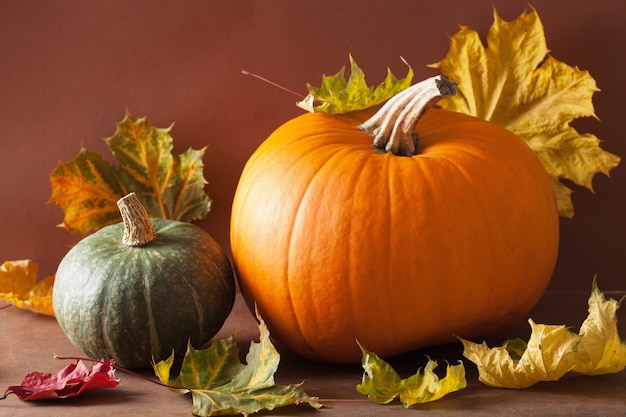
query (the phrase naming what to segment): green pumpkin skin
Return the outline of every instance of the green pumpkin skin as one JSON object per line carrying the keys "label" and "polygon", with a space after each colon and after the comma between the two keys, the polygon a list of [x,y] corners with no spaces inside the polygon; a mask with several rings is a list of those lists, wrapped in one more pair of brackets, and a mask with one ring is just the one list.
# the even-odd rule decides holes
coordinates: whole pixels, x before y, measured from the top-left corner
{"label": "green pumpkin skin", "polygon": [[95,359],[113,359],[121,366],[131,368],[149,367],[153,361],[165,360],[175,351],[177,357],[182,358],[189,342],[197,347],[208,341],[219,331],[233,307],[235,294],[235,285],[231,264],[221,248],[206,231],[190,223],[153,218],[151,222],[157,234],[157,239],[143,246],[133,247],[123,244],[124,224],[120,222],[103,228],[77,243],[62,260],[58,268],[53,289],[53,304],[57,320],[69,340],[88,356]]}

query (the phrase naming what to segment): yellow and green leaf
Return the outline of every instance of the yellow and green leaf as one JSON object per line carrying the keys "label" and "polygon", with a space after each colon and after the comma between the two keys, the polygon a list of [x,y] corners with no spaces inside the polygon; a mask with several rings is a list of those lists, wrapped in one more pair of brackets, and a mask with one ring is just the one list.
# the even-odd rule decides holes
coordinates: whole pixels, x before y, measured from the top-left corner
{"label": "yellow and green leaf", "polygon": [[194,415],[205,416],[240,414],[246,416],[264,410],[269,410],[295,404],[307,404],[317,409],[321,406],[314,397],[307,396],[300,383],[284,386],[274,384],[274,375],[278,368],[280,356],[270,341],[269,332],[263,320],[257,315],[259,321],[260,339],[259,343],[252,343],[246,358],[246,365],[239,362],[239,352],[235,337],[214,341],[208,349],[197,350],[190,345],[184,358],[179,376],[170,382],[170,369],[174,361],[173,355],[167,360],[154,364],[154,372],[160,380],[174,391],[181,394],[192,393]]}
{"label": "yellow and green leaf", "polygon": [[592,96],[598,89],[595,81],[588,72],[568,65],[557,60],[549,54],[542,24],[536,10],[526,12],[512,22],[507,22],[500,18],[494,8],[494,22],[487,36],[487,46],[484,47],[477,32],[464,26],[451,38],[450,49],[445,59],[432,65],[458,84],[456,96],[446,98],[438,103],[443,108],[481,118],[508,129],[520,137],[533,149],[551,177],[554,185],[561,216],[571,218],[574,214],[570,188],[562,182],[567,180],[593,191],[592,179],[598,172],[608,175],[610,170],[620,163],[619,157],[601,149],[600,140],[592,134],[578,132],[569,124],[575,119],[581,117],[595,117]]}
{"label": "yellow and green leaf", "polygon": [[389,68],[385,80],[375,88],[368,86],[365,80],[365,74],[350,55],[351,73],[347,81],[345,77],[345,67],[333,76],[323,76],[321,86],[317,87],[307,84],[309,93],[303,100],[297,103],[298,106],[310,112],[322,112],[328,114],[342,114],[371,107],[383,102],[410,86],[414,74],[410,66],[403,60],[408,67],[407,76],[398,80]]}
{"label": "yellow and green leaf", "polygon": [[367,396],[371,401],[381,404],[387,404],[398,398],[406,408],[419,404],[437,400],[450,393],[466,388],[465,369],[461,361],[458,365],[447,365],[446,376],[440,379],[434,371],[437,366],[437,362],[429,359],[424,369],[405,379],[401,379],[395,370],[385,361],[380,358],[374,353],[369,351],[359,343],[362,353],[362,366],[364,370],[361,384],[357,385],[357,392]]}
{"label": "yellow and green leaf", "polygon": [[494,387],[519,389],[529,387],[540,381],[556,381],[570,371],[586,375],[596,375],[620,372],[626,367],[626,343],[622,342],[618,333],[616,313],[620,302],[612,299],[608,300],[598,288],[594,279],[592,291],[588,304],[588,316],[582,325],[577,335],[563,325],[551,325],[537,324],[530,319],[531,335],[527,344],[517,339],[505,342],[501,347],[489,348],[486,343],[478,344],[461,338],[464,348],[464,356],[476,364],[479,372],[479,380],[485,384]]}
{"label": "yellow and green leaf", "polygon": [[0,267],[0,301],[5,301],[19,308],[50,316],[54,316],[54,312],[52,304],[52,289],[54,281],[54,276],[45,277],[43,280],[37,281],[39,266],[36,262],[26,259],[27,260],[5,261]]}
{"label": "yellow and green leaf", "polygon": [[131,192],[135,192],[151,216],[190,222],[204,218],[210,210],[210,200],[204,189],[206,182],[203,176],[203,150],[190,149],[179,155],[172,154],[173,142],[169,128],[155,128],[144,118],[136,118],[127,112],[124,119],[118,124],[115,134],[105,140],[117,163],[111,164],[99,154],[82,149],[72,161],[60,164],[50,175],[52,190],[50,202],[59,205],[64,211],[63,226],[70,231],[85,234],[120,221],[117,199]]}

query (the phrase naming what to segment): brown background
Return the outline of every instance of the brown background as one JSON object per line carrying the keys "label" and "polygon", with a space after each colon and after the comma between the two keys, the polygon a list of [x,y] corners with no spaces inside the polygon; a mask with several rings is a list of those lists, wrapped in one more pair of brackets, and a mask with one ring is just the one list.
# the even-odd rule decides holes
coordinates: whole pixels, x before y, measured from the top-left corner
{"label": "brown background", "polygon": [[[274,128],[302,112],[293,105],[297,98],[240,73],[245,68],[305,94],[306,81],[318,85],[323,73],[332,74],[347,63],[350,52],[367,74],[369,83],[381,82],[388,65],[399,76],[405,73],[401,55],[415,68],[417,80],[435,73],[425,66],[446,56],[450,36],[465,24],[485,35],[492,22],[493,4],[507,21],[516,18],[527,6],[526,0],[420,1],[379,0],[235,1],[122,0],[92,1],[0,0],[0,261],[29,258],[41,263],[41,275],[52,274],[70,245],[81,238],[55,226],[62,221],[62,209],[46,203],[50,195],[49,174],[60,161],[72,160],[82,146],[111,158],[102,139],[111,135],[127,109],[135,116],[145,116],[158,128],[172,125],[176,153],[209,145],[205,158],[207,189],[215,203],[208,218],[198,223],[228,249],[229,209],[238,178],[246,159]],[[553,57],[591,72],[602,91],[593,97],[600,121],[589,119],[576,122],[578,130],[592,132],[605,141],[602,148],[625,157],[624,120],[626,29],[626,4],[621,0],[536,0],[532,3],[544,23],[549,47]],[[560,254],[551,289],[588,289],[594,274],[599,274],[600,289],[626,289],[626,168],[623,164],[613,171],[611,180],[601,175],[594,180],[595,194],[578,187],[574,199],[576,214],[575,220],[562,220]]]}

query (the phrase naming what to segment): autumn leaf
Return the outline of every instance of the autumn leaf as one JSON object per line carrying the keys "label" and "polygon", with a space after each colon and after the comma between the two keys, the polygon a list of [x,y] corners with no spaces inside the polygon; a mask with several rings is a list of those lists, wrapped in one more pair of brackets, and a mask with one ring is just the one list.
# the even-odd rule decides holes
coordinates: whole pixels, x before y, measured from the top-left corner
{"label": "autumn leaf", "polygon": [[464,346],[464,356],[476,364],[479,372],[479,380],[485,384],[494,387],[519,389],[529,387],[540,381],[556,381],[569,372],[574,372],[587,375],[596,375],[620,372],[626,367],[626,343],[622,342],[618,334],[616,312],[621,302],[612,299],[607,300],[598,288],[594,279],[591,295],[589,299],[589,315],[583,323],[578,334],[573,333],[565,325],[550,325],[536,324],[531,318],[531,335],[527,344],[519,339],[505,342],[501,347],[489,348],[485,343],[477,344],[467,340],[461,339]]}
{"label": "autumn leaf", "polygon": [[28,401],[58,399],[67,398],[79,395],[85,392],[105,388],[118,386],[119,379],[115,377],[114,360],[95,361],[89,369],[81,359],[68,365],[55,374],[33,372],[26,375],[20,386],[9,386],[1,399],[5,398],[10,394],[15,394],[22,400]]}
{"label": "autumn leaf", "polygon": [[398,397],[406,408],[419,404],[437,400],[452,392],[457,391],[466,387],[465,369],[462,363],[452,366],[448,365],[445,378],[440,379],[434,371],[437,366],[437,362],[429,359],[424,369],[405,379],[401,379],[397,373],[388,363],[381,359],[374,353],[367,350],[359,343],[363,355],[362,364],[364,371],[361,384],[357,385],[358,392],[369,397],[374,402],[381,404],[388,404]]}
{"label": "autumn leaf", "polygon": [[526,388],[540,381],[554,381],[559,379],[573,368],[573,354],[580,337],[568,331],[565,326],[554,326],[538,325],[529,319],[532,331],[531,336],[525,350],[518,359],[513,359],[508,350],[507,342],[502,346],[490,349],[485,342],[477,344],[461,339],[464,346],[464,356],[476,364],[479,371],[479,380],[488,386],[506,388]]}
{"label": "autumn leaf", "polygon": [[321,112],[329,114],[341,114],[368,108],[385,101],[399,92],[410,86],[413,76],[413,71],[406,61],[402,60],[408,67],[407,76],[398,80],[388,68],[386,79],[375,88],[367,85],[363,71],[358,66],[354,59],[350,56],[351,73],[349,79],[345,79],[345,67],[333,76],[323,76],[321,86],[316,88],[309,84],[307,86],[309,93],[303,100],[297,103],[298,106],[310,112]]}
{"label": "autumn leaf", "polygon": [[620,372],[626,367],[626,343],[622,342],[617,327],[617,311],[623,298],[619,301],[612,299],[607,300],[604,295],[599,289],[594,278],[592,292],[588,301],[588,316],[581,326],[580,330],[581,340],[577,347],[576,359],[572,371],[587,375],[597,375]]}
{"label": "autumn leaf", "polygon": [[154,364],[154,371],[158,378],[175,392],[182,394],[191,393],[193,401],[193,414],[200,416],[229,415],[240,414],[247,416],[262,410],[271,410],[289,405],[306,403],[315,408],[321,407],[316,398],[308,396],[304,391],[301,384],[282,386],[274,384],[274,376],[279,364],[280,356],[270,341],[269,332],[264,322],[257,314],[259,321],[260,343],[253,342],[247,355],[245,365],[239,361],[239,352],[234,335],[226,339],[214,341],[208,349],[198,350],[189,345],[184,358],[179,376],[171,381],[170,371],[174,361],[174,355],[170,356],[167,360]]}
{"label": "autumn leaf", "polygon": [[620,157],[600,149],[600,140],[590,133],[579,133],[569,124],[575,119],[581,117],[595,117],[592,96],[598,89],[595,81],[588,72],[567,65],[549,55],[542,24],[536,11],[526,12],[512,22],[501,20],[494,7],[494,22],[487,36],[487,48],[484,47],[477,32],[464,26],[451,39],[450,50],[444,59],[432,65],[458,84],[456,96],[447,98],[438,103],[443,109],[464,113],[484,119],[508,129],[520,137],[533,149],[551,177],[556,192],[560,216],[573,218],[574,212],[571,196],[572,190],[562,182],[567,180],[593,191],[592,179],[598,172],[609,176],[609,171],[620,163]]}
{"label": "autumn leaf", "polygon": [[43,279],[38,282],[37,277],[39,268],[39,264],[31,260],[5,261],[0,267],[0,300],[3,300],[20,308],[47,315],[54,316],[54,312],[52,304],[52,289],[54,281],[54,276],[50,276]]}
{"label": "autumn leaf", "polygon": [[115,134],[105,140],[117,163],[112,164],[97,153],[91,152],[83,148],[72,161],[60,164],[50,175],[52,190],[49,202],[59,205],[64,211],[63,226],[70,231],[85,234],[121,220],[116,202],[123,196],[131,192],[136,193],[151,216],[190,222],[204,218],[210,210],[210,199],[204,191],[203,162],[204,149],[198,150],[190,149],[181,154],[172,155],[173,139],[170,134],[171,128],[155,128],[144,118],[135,118],[128,111],[124,119],[118,124]]}
{"label": "autumn leaf", "polygon": [[49,202],[59,205],[64,210],[64,217],[63,226],[69,231],[84,234],[97,230],[103,227],[120,221],[120,217],[116,202],[126,193],[125,189],[118,179],[116,167],[106,160],[100,155],[82,148],[77,156],[71,161],[67,163],[60,163],[50,176],[52,187],[52,194]]}

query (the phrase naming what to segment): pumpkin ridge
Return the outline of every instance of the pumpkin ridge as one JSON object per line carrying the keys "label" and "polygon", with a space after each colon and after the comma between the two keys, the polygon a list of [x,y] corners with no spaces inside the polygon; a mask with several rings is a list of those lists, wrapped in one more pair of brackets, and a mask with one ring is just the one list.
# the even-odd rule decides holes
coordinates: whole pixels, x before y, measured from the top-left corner
{"label": "pumpkin ridge", "polygon": [[155,325],[155,321],[153,309],[152,305],[151,288],[152,283],[148,276],[144,274],[143,279],[143,294],[146,305],[146,311],[148,316],[148,320],[146,324],[148,326],[150,343],[152,354],[155,357],[159,356],[161,351],[161,345],[158,333]]}
{"label": "pumpkin ridge", "polygon": [[[354,132],[359,132],[358,121],[348,115],[328,115],[320,113],[306,113],[296,118],[282,126],[270,136],[283,136],[290,138],[280,142],[281,147],[278,147],[272,142],[271,151],[279,153],[284,146],[292,146],[299,147],[301,142],[312,144],[318,138],[322,138],[327,140],[329,136],[334,137],[345,137],[346,130],[354,130]],[[318,120],[325,120],[324,128],[318,132],[311,134],[306,134],[302,133],[305,129],[297,123],[303,121],[310,125],[319,125]],[[370,135],[363,132],[364,143],[363,144],[365,150],[369,150],[372,146]],[[327,145],[344,144],[344,141],[325,143]],[[315,146],[315,150],[319,150],[320,146]],[[351,141],[350,146],[355,146]],[[259,149],[264,148],[262,144]]]}
{"label": "pumpkin ridge", "polygon": [[[514,161],[521,166],[528,163],[523,157],[513,151],[511,147],[507,146],[507,142],[516,141],[523,143],[520,139],[511,135],[498,141],[491,139],[487,134],[482,142],[489,142],[490,148],[495,150],[495,155],[501,155],[505,152],[510,155],[506,157],[510,161]],[[461,169],[463,161],[455,158],[439,158],[441,162],[446,161],[452,164],[465,179],[470,179],[467,170]],[[492,282],[492,292],[497,294],[501,286],[511,284],[504,284],[507,278],[503,275],[501,278]],[[475,317],[475,321],[480,322],[488,322],[488,317],[494,313],[482,309]],[[489,155],[481,152],[480,157],[483,167],[493,165],[494,159]],[[490,238],[482,237],[486,241],[490,241],[492,247],[498,246],[500,238],[495,237],[492,232]],[[489,207],[482,204],[485,200],[477,195],[476,200],[484,207],[479,209],[483,212],[492,211]],[[492,170],[495,176],[497,172],[504,172],[506,175],[506,167],[496,164]],[[495,230],[493,225],[486,224],[481,233],[491,232]],[[519,195],[515,188],[509,188],[513,193],[506,193],[507,196],[515,198]],[[482,189],[478,187],[472,187],[471,181],[468,188],[477,191]],[[511,312],[505,309],[500,306],[501,312],[507,315]],[[502,204],[509,204],[510,197],[502,200]],[[480,294],[485,301],[489,298],[487,294]],[[526,246],[518,239],[517,245],[522,247]],[[507,183],[511,183],[515,179],[511,179],[501,181]],[[472,153],[464,149],[463,153],[472,156]],[[474,159],[479,159],[479,153],[474,153]],[[526,151],[527,147],[522,147],[521,150]],[[479,299],[474,299],[474,301],[480,303]],[[459,334],[459,330],[455,330],[455,334]],[[528,245],[533,244],[529,240]],[[512,205],[509,210],[514,209]],[[527,236],[523,235],[520,237],[524,238]],[[473,140],[480,138],[470,138]],[[521,162],[517,161],[521,158]],[[480,140],[478,144],[480,147]]]}
{"label": "pumpkin ridge", "polygon": [[[479,194],[480,188],[474,186],[475,181],[473,181],[470,173],[468,173],[467,169],[463,169],[462,164],[457,160],[453,158],[439,158],[440,163],[445,161],[449,166],[449,169],[454,169],[467,184],[463,188],[474,191],[474,197],[472,198],[478,205],[478,211],[485,212],[489,212],[488,208],[483,198]],[[489,233],[488,237],[481,236],[481,241],[490,242],[493,246],[495,239],[489,227],[485,227],[481,229],[483,233]],[[479,322],[484,321],[485,315],[489,313],[489,312],[482,308],[481,312],[475,315],[475,319]],[[460,333],[461,329],[454,329],[451,333],[455,334]],[[483,158],[484,163],[489,162],[489,158]],[[463,152],[469,155],[468,150]]]}
{"label": "pumpkin ridge", "polygon": [[[294,152],[294,149],[299,149],[300,141],[309,144],[312,142],[309,137],[303,137],[293,141],[282,143],[277,147],[271,147],[270,151],[279,157],[282,158],[283,153],[290,154]],[[324,150],[326,152],[330,153],[331,150],[333,154],[345,149],[348,149],[352,152],[354,152],[354,145],[340,142],[332,142],[328,143],[325,143],[321,146],[314,147],[316,152]],[[285,174],[289,174],[294,169],[299,169],[298,164],[303,163],[310,164],[310,161],[305,161],[301,158],[291,158],[292,160],[288,166],[284,163],[283,168]],[[260,152],[259,155],[254,155],[248,163],[248,166],[253,159],[257,159],[263,152],[263,148],[259,148]],[[368,149],[363,149],[364,152],[374,149],[370,143],[362,145]],[[264,167],[255,167],[255,172],[264,172]],[[338,135],[342,132],[338,129],[337,133]],[[314,140],[315,135],[312,136]],[[345,127],[343,131],[345,133]],[[321,133],[319,136],[323,136]]]}
{"label": "pumpkin ridge", "polygon": [[198,331],[202,332],[202,329],[204,329],[204,308],[202,308],[202,304],[200,302],[200,297],[198,296],[198,292],[194,286],[189,281],[186,276],[182,275],[181,279],[186,286],[189,290],[191,294],[191,298],[193,299],[194,306],[198,315]]}
{"label": "pumpkin ridge", "polygon": [[[393,166],[395,155],[390,155],[386,159],[385,157],[387,177],[387,183],[388,219],[395,219],[394,200],[394,185],[397,179],[394,175],[392,175],[394,168]],[[393,269],[391,252],[393,247],[394,225],[394,221],[389,221],[387,243],[387,277],[393,277]],[[390,344],[394,346],[399,346],[399,336],[395,321],[393,320],[392,307],[386,310],[387,315],[391,316],[388,320],[388,329],[390,332]],[[397,288],[397,285],[388,285],[384,286],[387,290],[387,305],[394,306],[396,297],[394,293]]]}
{"label": "pumpkin ridge", "polygon": [[[281,274],[284,278],[285,286],[289,288],[287,300],[289,304],[286,307],[290,310],[290,315],[294,318],[295,324],[298,330],[298,333],[303,341],[309,349],[313,350],[312,346],[309,344],[304,336],[304,332],[302,326],[301,321],[296,312],[297,310],[293,296],[293,291],[289,279],[289,270],[291,266],[291,253],[293,245],[294,230],[294,226],[297,221],[297,213],[293,218],[293,219],[289,228],[289,234],[286,238],[287,244],[287,253],[285,257],[286,263],[285,261],[284,272]],[[296,160],[288,169],[288,171],[292,170],[298,163],[302,162],[302,160]],[[302,198],[306,193],[306,189],[305,189],[298,200],[300,205],[302,202]],[[299,207],[295,209],[296,214],[299,209]],[[289,144],[284,147],[290,146]]]}
{"label": "pumpkin ridge", "polygon": [[[109,332],[106,331],[108,318],[108,314],[102,314],[101,316],[99,328],[94,329],[94,331],[99,331],[102,335],[103,348],[109,353],[111,357],[120,357],[115,346],[110,337]],[[109,311],[109,306],[108,297],[104,300],[103,308],[103,312]],[[94,356],[99,356],[98,354]]]}
{"label": "pumpkin ridge", "polygon": [[[346,127],[335,132],[330,132],[326,131],[322,134],[316,135],[312,135],[309,137],[305,137],[301,138],[301,142],[305,142],[313,147],[316,136],[325,139],[322,146],[315,146],[315,150],[316,152],[325,148],[328,147],[332,148],[341,146],[343,148],[350,148],[351,152],[355,152],[358,151],[354,149],[355,145],[352,143],[347,143],[343,141],[330,141],[329,137],[333,139],[342,135],[345,135],[346,130],[350,128],[350,125],[346,125]],[[363,141],[361,152],[365,152],[376,151],[376,150],[369,141]],[[299,141],[295,141],[288,144],[287,146],[292,146],[297,147]]]}
{"label": "pumpkin ridge", "polygon": [[[362,245],[374,245],[378,246],[389,247],[388,245],[376,245],[372,239],[364,243],[360,241],[363,233],[359,233],[358,229],[362,226],[356,223],[356,215],[348,217],[349,226],[346,227],[346,234],[349,238],[346,244],[348,256],[346,260],[347,267],[345,273],[348,279],[347,284],[350,305],[345,307],[346,314],[342,318],[348,323],[350,330],[354,335],[354,339],[367,340],[365,336],[369,335],[366,328],[363,332],[363,323],[358,319],[363,316],[363,312],[358,310],[359,302],[358,298],[362,297],[361,283],[359,283],[360,275],[358,274],[359,264],[370,261],[361,258],[350,248],[357,248]],[[344,178],[343,182],[355,184],[352,188],[354,193],[361,189],[370,188],[369,172],[379,170],[381,165],[384,161],[378,158],[371,158],[369,154],[364,153],[360,156],[352,153],[350,161],[343,164],[350,165],[354,164],[361,167],[353,178]],[[351,207],[348,211],[354,213],[358,213],[358,205],[361,204],[356,198],[350,198]],[[382,199],[376,201],[377,210],[383,210]],[[336,171],[340,172],[345,171],[341,166],[337,166]],[[379,153],[370,143],[372,152]],[[355,340],[353,348],[358,349],[358,346]],[[385,154],[380,153],[381,157]]]}
{"label": "pumpkin ridge", "polygon": [[[322,171],[332,162],[346,153],[350,153],[351,149],[347,146],[343,146],[335,152],[320,165],[316,168],[315,172],[307,182],[306,187],[301,194],[301,198],[298,199],[298,205],[294,210],[293,223],[289,229],[290,233],[286,264],[284,276],[289,277],[294,244],[294,231],[299,220],[302,207],[308,193],[310,193],[311,187],[315,181],[320,176]],[[290,304],[293,309],[293,316],[297,324],[302,339],[311,350],[315,352],[314,345],[308,341],[306,329],[302,327],[302,317],[298,317],[296,305],[293,297],[294,291],[293,283],[287,277],[287,284],[290,290],[289,291]],[[316,328],[320,318],[315,317]],[[313,294],[308,294],[310,298]]]}

